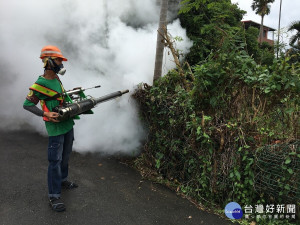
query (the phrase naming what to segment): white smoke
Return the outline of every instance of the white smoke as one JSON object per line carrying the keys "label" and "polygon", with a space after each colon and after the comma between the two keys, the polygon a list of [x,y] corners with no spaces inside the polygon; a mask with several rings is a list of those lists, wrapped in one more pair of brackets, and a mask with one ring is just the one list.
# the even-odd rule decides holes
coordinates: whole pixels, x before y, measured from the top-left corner
{"label": "white smoke", "polygon": [[[57,45],[69,61],[64,63],[68,73],[61,78],[66,90],[76,87],[89,87],[101,84],[101,88],[85,92],[95,98],[116,91],[128,89],[132,92],[137,85],[142,82],[152,84],[156,44],[156,38],[160,7],[156,0],[88,0],[84,1],[74,0],[63,1],[59,0],[28,0],[24,1],[12,0],[8,1],[0,0],[0,46],[1,50],[0,63],[0,98],[1,102],[0,115],[1,121],[0,128],[9,130],[18,129],[34,129],[46,135],[44,123],[41,119],[22,109],[23,104],[29,88],[43,72],[41,60],[39,58],[41,48],[46,45]],[[120,98],[100,105],[93,110],[95,115],[82,115],[80,120],[76,121],[74,149],[78,151],[97,151],[112,154],[116,152],[122,152],[132,154],[137,152],[145,136],[145,132],[142,126],[135,103],[129,93]],[[186,36],[185,30],[181,28],[179,21],[175,20],[167,26],[172,35],[182,37],[184,41],[180,42],[177,47],[186,53],[191,46],[191,43]],[[165,53],[164,66],[164,73],[175,66],[170,56]]]}

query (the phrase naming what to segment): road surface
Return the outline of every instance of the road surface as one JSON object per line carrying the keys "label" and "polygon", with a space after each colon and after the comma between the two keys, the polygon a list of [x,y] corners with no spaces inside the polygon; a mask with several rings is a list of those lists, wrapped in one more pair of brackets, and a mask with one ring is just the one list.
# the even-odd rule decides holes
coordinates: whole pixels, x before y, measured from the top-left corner
{"label": "road surface", "polygon": [[36,133],[25,131],[18,131],[10,132],[0,131],[0,194],[0,225],[42,225],[46,224],[53,225],[59,224],[68,225],[112,225],[116,224],[129,225],[152,225],[156,224],[163,225],[195,225],[204,224],[213,225],[232,224],[225,219],[198,209],[186,199],[184,199],[165,187],[148,181],[144,181],[138,172],[122,163],[115,157],[108,158],[97,154],[81,154],[73,152],[70,161],[70,179],[79,185],[78,189],[62,191],[62,197],[67,208],[65,212],[59,213],[52,211],[48,204],[47,191],[47,137],[43,137]]}

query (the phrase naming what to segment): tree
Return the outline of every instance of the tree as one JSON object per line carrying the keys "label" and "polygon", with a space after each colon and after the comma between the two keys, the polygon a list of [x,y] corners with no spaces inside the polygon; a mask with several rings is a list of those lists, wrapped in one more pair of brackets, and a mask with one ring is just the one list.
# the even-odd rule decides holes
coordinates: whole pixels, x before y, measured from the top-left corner
{"label": "tree", "polygon": [[287,53],[290,57],[290,58],[289,62],[292,63],[300,62],[300,21],[295,21],[289,26],[288,31],[296,31],[296,33],[295,34],[291,36],[290,41],[289,43],[292,48],[289,49]]}
{"label": "tree", "polygon": [[155,62],[155,66],[154,73],[153,82],[161,77],[162,73],[163,52],[164,50],[164,40],[162,34],[163,34],[165,29],[166,29],[167,23],[167,16],[168,4],[168,0],[162,0],[161,5],[160,18],[158,31],[157,36],[156,55]]}
{"label": "tree", "polygon": [[291,37],[290,39],[290,43],[289,43],[291,47],[298,48],[299,50],[300,46],[300,21],[295,21],[289,26],[288,31],[296,31],[296,34]]}
{"label": "tree", "polygon": [[190,65],[192,66],[206,59],[211,53],[219,50],[222,46],[225,37],[233,33],[237,33],[241,26],[240,22],[246,12],[238,8],[237,4],[232,4],[230,0],[185,0],[181,2],[181,8],[179,14],[181,25],[186,29],[188,37],[193,41],[193,45],[190,50],[186,58]]}
{"label": "tree", "polygon": [[255,13],[261,16],[261,21],[259,37],[259,43],[263,42],[262,41],[263,31],[263,26],[264,16],[269,14],[270,12],[270,3],[272,3],[276,0],[253,0],[251,7],[252,7],[253,11],[255,11]]}

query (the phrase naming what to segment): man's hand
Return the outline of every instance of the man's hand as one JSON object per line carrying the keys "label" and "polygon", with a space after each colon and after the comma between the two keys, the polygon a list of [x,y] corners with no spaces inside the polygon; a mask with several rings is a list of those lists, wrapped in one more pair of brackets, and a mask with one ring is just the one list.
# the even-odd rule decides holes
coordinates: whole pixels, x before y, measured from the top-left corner
{"label": "man's hand", "polygon": [[61,121],[57,120],[57,117],[60,115],[58,113],[54,112],[44,112],[44,116],[48,118],[50,120],[48,121],[55,122],[59,122]]}

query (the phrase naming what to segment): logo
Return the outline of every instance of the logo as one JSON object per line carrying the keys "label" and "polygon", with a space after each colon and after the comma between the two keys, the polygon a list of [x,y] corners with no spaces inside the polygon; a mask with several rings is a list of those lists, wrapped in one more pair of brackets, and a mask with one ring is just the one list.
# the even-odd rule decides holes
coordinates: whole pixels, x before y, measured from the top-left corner
{"label": "logo", "polygon": [[29,98],[30,97],[33,95],[33,91],[31,89],[28,94]]}
{"label": "logo", "polygon": [[228,218],[233,219],[238,219],[242,218],[243,214],[242,208],[241,207],[238,203],[234,202],[231,202],[227,204],[225,208],[225,214]]}

